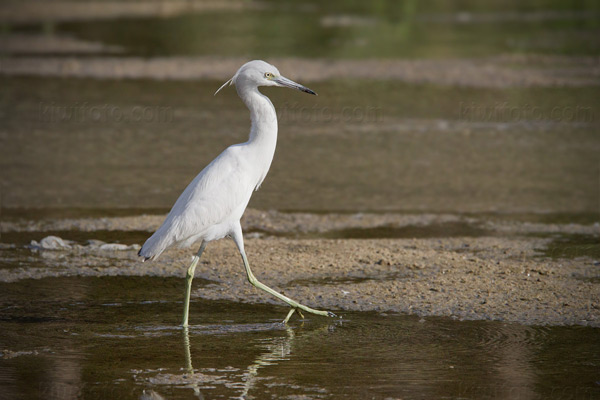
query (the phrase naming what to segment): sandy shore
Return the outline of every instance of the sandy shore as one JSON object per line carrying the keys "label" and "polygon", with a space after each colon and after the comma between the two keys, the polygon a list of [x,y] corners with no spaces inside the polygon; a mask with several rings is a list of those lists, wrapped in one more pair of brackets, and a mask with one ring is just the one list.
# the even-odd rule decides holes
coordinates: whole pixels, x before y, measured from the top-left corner
{"label": "sandy shore", "polygon": [[[356,79],[395,80],[411,83],[424,83],[482,88],[530,87],[575,87],[596,86],[600,83],[597,57],[537,56],[505,55],[480,59],[408,60],[340,60],[285,58],[272,58],[268,60],[281,70],[301,81],[314,82],[345,78]],[[170,57],[166,58],[114,57],[99,57],[5,57],[0,64],[0,74],[10,76],[35,76],[73,78],[186,80],[212,79],[227,80],[246,60],[242,58],[206,57]]]}
{"label": "sandy shore", "polygon": [[[448,316],[461,319],[501,320],[537,325],[577,325],[600,326],[600,290],[598,282],[598,261],[594,255],[582,254],[573,258],[549,257],[548,249],[560,235],[584,235],[597,238],[598,225],[552,224],[483,219],[453,215],[349,214],[330,215],[290,214],[250,210],[244,221],[248,257],[258,278],[292,298],[311,306],[329,309],[343,315],[344,310],[411,313],[423,316]],[[182,276],[194,249],[171,249],[154,263],[140,263],[136,256],[136,246],[118,248],[75,242],[68,248],[53,250],[24,249],[22,244],[10,243],[11,237],[61,231],[66,238],[72,232],[83,232],[91,238],[98,232],[121,232],[119,237],[127,237],[127,231],[151,231],[162,221],[163,215],[115,218],[4,222],[2,258],[6,264],[32,266],[0,269],[0,280],[6,282],[30,278],[79,275],[86,276],[128,275],[133,276]],[[247,283],[239,255],[232,241],[222,240],[210,244],[196,272],[198,287],[192,296],[210,299],[242,302],[281,304]],[[339,238],[351,232],[376,232],[378,227],[402,233],[403,228],[419,226],[422,238]],[[450,224],[462,224],[464,231],[444,236],[442,228]]]}

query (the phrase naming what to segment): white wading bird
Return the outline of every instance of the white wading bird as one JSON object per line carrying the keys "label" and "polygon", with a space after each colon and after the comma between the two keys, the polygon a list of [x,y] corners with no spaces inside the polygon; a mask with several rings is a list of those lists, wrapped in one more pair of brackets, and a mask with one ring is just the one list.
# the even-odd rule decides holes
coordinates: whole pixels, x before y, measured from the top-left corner
{"label": "white wading bird", "polygon": [[312,90],[281,76],[277,68],[263,61],[255,60],[244,64],[233,77],[218,89],[215,94],[228,85],[235,85],[238,95],[250,110],[251,118],[251,128],[248,142],[230,146],[200,172],[179,197],[160,228],[146,241],[138,254],[146,260],[158,258],[163,251],[172,246],[188,247],[198,241],[202,241],[198,253],[194,256],[186,276],[186,286],[182,326],[188,326],[188,320],[191,285],[195,269],[208,242],[220,239],[228,236],[232,237],[240,252],[250,283],[289,304],[291,308],[284,321],[286,323],[294,312],[300,310],[319,315],[334,317],[333,313],[309,308],[281,294],[258,281],[251,270],[244,249],[243,238],[240,220],[254,190],[258,189],[267,174],[273,158],[276,146],[278,126],[276,111],[269,98],[259,92],[258,86],[271,86],[288,87],[316,95]]}

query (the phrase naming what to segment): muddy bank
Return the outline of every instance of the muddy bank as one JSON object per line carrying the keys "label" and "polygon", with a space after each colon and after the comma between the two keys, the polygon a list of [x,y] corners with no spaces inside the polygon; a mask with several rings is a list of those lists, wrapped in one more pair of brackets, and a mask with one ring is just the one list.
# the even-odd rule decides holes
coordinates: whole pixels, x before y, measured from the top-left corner
{"label": "muddy bank", "polygon": [[125,18],[160,17],[164,18],[187,13],[217,11],[240,11],[259,7],[255,3],[231,0],[223,1],[192,1],[169,0],[165,1],[141,2],[117,1],[89,1],[83,2],[63,1],[43,2],[37,1],[7,2],[0,5],[0,22],[9,23],[22,23],[80,21],[104,19]]}
{"label": "muddy bank", "polygon": [[[540,256],[550,239],[527,239],[483,238],[343,240],[296,240],[271,238],[246,240],[246,249],[257,277],[288,296],[311,306],[330,309],[343,314],[343,310],[394,312],[431,316],[448,316],[464,319],[502,320],[537,325],[579,325],[600,326],[600,297],[597,262],[584,258],[573,260],[551,260]],[[122,251],[79,249],[75,251],[45,251],[38,256],[20,256],[28,261],[30,266],[0,270],[0,280],[7,282],[31,278],[67,276],[178,276],[183,278],[191,250],[171,250],[154,263],[138,262],[135,250]],[[192,296],[207,299],[254,303],[281,304],[268,295],[254,288],[247,282],[239,255],[232,241],[222,240],[209,246],[196,273],[198,287]]]}
{"label": "muddy bank", "polygon": [[[372,214],[338,215],[288,214],[251,210],[245,219],[247,252],[257,278],[289,296],[308,305],[340,312],[347,310],[409,313],[424,316],[450,316],[455,318],[511,321],[534,325],[579,325],[600,326],[599,257],[597,253],[597,225],[555,224],[487,221],[453,215],[384,215]],[[136,256],[135,246],[105,246],[96,241],[72,245],[58,250],[46,250],[11,242],[11,238],[47,234],[42,231],[27,231],[25,221],[11,225],[4,224],[1,281],[10,282],[31,278],[67,276],[111,276],[115,275],[183,277],[194,248],[169,250],[154,263],[140,263]],[[230,240],[223,240],[209,244],[196,273],[198,287],[192,296],[208,299],[242,302],[281,304],[248,284],[237,249]],[[116,232],[127,227],[150,232],[162,221],[162,215],[44,222],[48,233],[59,228],[65,237],[74,233],[94,239],[99,232],[109,241],[112,228]],[[396,227],[420,227],[430,234],[416,238],[404,237],[384,238],[336,238],[332,233],[350,227],[366,229],[390,225],[392,220]],[[581,253],[561,252],[556,237],[575,237],[574,246],[584,237],[590,239]],[[438,227],[448,223],[460,223],[467,227],[486,227],[477,232],[460,231],[455,235]],[[120,231],[119,238],[127,237],[127,231]],[[315,239],[300,233],[313,232]],[[136,240],[146,235],[136,234]]]}
{"label": "muddy bank", "polygon": [[118,46],[107,45],[97,42],[91,42],[77,39],[69,36],[53,35],[27,34],[20,34],[7,34],[0,36],[0,53],[5,54],[55,54],[96,54],[103,53],[114,54],[121,53],[125,50]]}
{"label": "muddy bank", "polygon": [[[579,215],[580,223],[566,222],[574,219],[575,215],[540,214],[514,215],[508,214],[472,215],[450,214],[411,214],[386,212],[372,213],[328,213],[320,214],[305,212],[283,212],[272,210],[247,209],[242,220],[242,228],[247,234],[251,232],[253,237],[270,236],[300,237],[304,236],[341,238],[359,235],[358,230],[364,230],[371,233],[371,238],[389,237],[394,229],[413,228],[413,233],[410,237],[428,235],[415,233],[418,228],[455,227],[455,233],[445,229],[436,236],[460,236],[548,234],[575,234],[594,235],[600,233],[600,225],[595,214]],[[31,220],[17,217],[10,217],[11,211],[5,211],[5,220],[0,222],[0,229],[6,234],[21,232],[79,231],[85,232],[101,231],[141,231],[154,232],[164,220],[166,214],[156,215],[137,215],[101,218],[48,218]],[[377,233],[377,229],[389,229],[385,232]],[[17,208],[11,214],[21,215]]]}
{"label": "muddy bank", "polygon": [[[537,239],[469,238],[446,239],[344,240],[308,241],[249,241],[247,249],[257,274],[261,279],[281,289],[289,296],[322,308],[338,310],[372,310],[384,312],[392,311],[422,315],[440,315],[466,319],[489,319],[520,322],[527,324],[578,324],[598,326],[600,322],[600,291],[591,278],[597,276],[598,268],[591,260],[553,261],[535,257],[546,242]],[[204,298],[256,302],[272,301],[248,285],[240,269],[238,257],[231,245],[219,243],[207,258],[201,276],[218,283],[196,290],[196,295]],[[227,261],[223,260],[222,254],[227,254]]]}
{"label": "muddy bank", "polygon": [[[534,87],[575,87],[596,86],[600,84],[598,57],[538,56],[507,55],[478,59],[408,60],[340,60],[285,58],[269,58],[268,60],[288,75],[305,82],[316,82],[343,79],[395,80],[410,83],[427,83],[443,85],[483,88]],[[198,80],[203,79],[228,80],[247,59],[231,57],[170,57],[166,58],[112,57],[46,57],[42,59],[33,57],[5,57],[0,64],[0,74],[11,76],[31,76],[114,79]]]}

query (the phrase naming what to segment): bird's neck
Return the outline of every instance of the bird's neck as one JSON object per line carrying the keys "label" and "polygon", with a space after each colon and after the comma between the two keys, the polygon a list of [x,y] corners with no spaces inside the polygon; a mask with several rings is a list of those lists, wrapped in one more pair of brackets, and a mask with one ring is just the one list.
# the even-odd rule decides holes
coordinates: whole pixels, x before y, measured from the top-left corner
{"label": "bird's neck", "polygon": [[276,112],[274,107],[269,98],[259,92],[255,86],[251,88],[241,88],[238,92],[239,96],[246,105],[250,111],[251,117],[251,129],[248,143],[259,145],[270,151],[274,152],[276,146],[278,126]]}

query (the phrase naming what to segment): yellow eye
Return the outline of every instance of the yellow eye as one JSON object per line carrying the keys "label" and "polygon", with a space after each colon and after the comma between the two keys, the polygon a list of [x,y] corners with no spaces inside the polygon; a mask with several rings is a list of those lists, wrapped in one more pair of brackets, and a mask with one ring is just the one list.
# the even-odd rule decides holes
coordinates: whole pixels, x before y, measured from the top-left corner
{"label": "yellow eye", "polygon": [[272,73],[268,72],[265,73],[265,78],[270,79],[274,78],[274,75]]}

